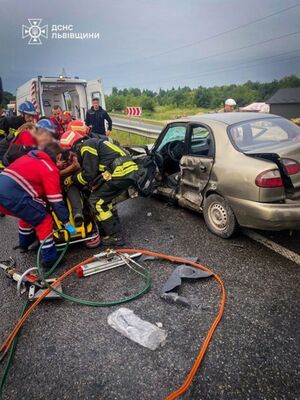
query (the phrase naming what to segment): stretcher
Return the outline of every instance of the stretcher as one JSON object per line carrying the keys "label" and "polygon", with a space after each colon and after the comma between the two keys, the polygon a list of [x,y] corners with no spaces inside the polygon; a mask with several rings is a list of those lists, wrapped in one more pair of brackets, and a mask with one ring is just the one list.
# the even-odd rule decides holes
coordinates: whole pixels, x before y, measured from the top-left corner
{"label": "stretcher", "polygon": [[[69,240],[69,244],[82,243],[88,248],[95,248],[99,246],[100,242],[100,236],[97,225],[95,221],[91,210],[87,200],[83,195],[82,199],[83,203],[83,215],[84,219],[82,224],[79,226],[75,226],[75,222],[73,216],[71,203],[66,196],[65,200],[69,213],[69,220],[76,229],[77,233],[75,235],[71,235]],[[63,231],[54,233],[55,243],[56,241],[56,247],[63,247],[68,240],[68,232],[64,230]],[[65,228],[62,223],[58,218],[56,214],[52,210],[52,215],[54,222],[54,229],[57,230]]]}

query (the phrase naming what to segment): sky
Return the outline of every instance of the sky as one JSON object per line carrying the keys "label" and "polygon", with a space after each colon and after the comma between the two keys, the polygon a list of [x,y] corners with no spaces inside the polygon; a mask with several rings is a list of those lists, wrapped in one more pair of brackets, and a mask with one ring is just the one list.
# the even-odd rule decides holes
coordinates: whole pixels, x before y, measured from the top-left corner
{"label": "sky", "polygon": [[[134,87],[153,89],[188,86],[193,87],[240,83],[250,80],[265,82],[293,74],[300,75],[300,0],[294,0],[142,0],[22,0],[0,0],[0,72],[5,90],[15,93],[17,87],[35,76],[58,76],[64,68],[68,77],[78,76],[83,79],[102,79],[105,91],[109,93],[114,86],[119,88]],[[22,24],[29,26],[28,18],[42,18],[41,26],[48,25],[49,32],[48,39],[42,38],[42,45],[28,45],[28,38],[22,39]],[[51,38],[51,25],[72,25],[75,33],[99,33],[99,39],[88,39],[80,40]]]}

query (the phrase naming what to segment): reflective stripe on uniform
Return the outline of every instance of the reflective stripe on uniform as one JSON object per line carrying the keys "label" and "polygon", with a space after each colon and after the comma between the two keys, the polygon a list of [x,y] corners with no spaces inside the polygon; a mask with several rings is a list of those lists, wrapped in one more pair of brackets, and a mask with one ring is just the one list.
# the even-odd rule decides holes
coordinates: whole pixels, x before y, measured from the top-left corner
{"label": "reflective stripe on uniform", "polygon": [[132,161],[127,161],[121,165],[115,168],[115,169],[112,174],[112,177],[122,177],[131,173],[138,170],[138,168],[137,164]]}
{"label": "reflective stripe on uniform", "polygon": [[122,156],[126,156],[126,153],[120,148],[112,143],[108,142],[109,141],[104,141],[103,143],[112,150],[116,152]]}
{"label": "reflective stripe on uniform", "polygon": [[9,134],[11,134],[15,136],[17,136],[18,130],[13,128],[9,128]]}
{"label": "reflective stripe on uniform", "polygon": [[87,181],[82,177],[82,173],[81,172],[77,174],[77,179],[80,184],[85,185],[87,184]]}
{"label": "reflective stripe on uniform", "polygon": [[0,129],[0,135],[2,135],[6,136],[6,132],[2,129]]}
{"label": "reflective stripe on uniform", "polygon": [[97,202],[95,207],[98,213],[99,214],[95,217],[99,220],[97,221],[104,221],[112,217],[113,215],[111,211],[112,207],[112,204],[107,205],[108,209],[107,211],[104,211],[102,207],[102,205],[104,202],[104,200],[100,198],[98,202]]}
{"label": "reflective stripe on uniform", "polygon": [[107,167],[105,165],[99,164],[98,169],[100,170],[98,171],[104,172],[105,171]]}
{"label": "reflective stripe on uniform", "polygon": [[4,169],[5,167],[1,161],[0,164],[0,170]]}
{"label": "reflective stripe on uniform", "polygon": [[83,152],[88,152],[96,156],[98,156],[98,154],[97,150],[89,146],[83,146],[82,148],[81,146],[80,152],[82,156],[85,153]]}

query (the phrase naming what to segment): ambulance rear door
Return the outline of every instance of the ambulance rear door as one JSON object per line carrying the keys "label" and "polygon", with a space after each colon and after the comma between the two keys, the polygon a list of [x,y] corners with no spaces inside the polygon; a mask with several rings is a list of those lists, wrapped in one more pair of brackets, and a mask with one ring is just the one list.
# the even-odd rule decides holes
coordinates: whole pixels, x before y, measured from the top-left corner
{"label": "ambulance rear door", "polygon": [[98,80],[93,80],[87,81],[86,91],[88,108],[92,107],[92,99],[95,98],[99,98],[99,102],[101,107],[105,109],[105,100],[102,82],[99,78]]}

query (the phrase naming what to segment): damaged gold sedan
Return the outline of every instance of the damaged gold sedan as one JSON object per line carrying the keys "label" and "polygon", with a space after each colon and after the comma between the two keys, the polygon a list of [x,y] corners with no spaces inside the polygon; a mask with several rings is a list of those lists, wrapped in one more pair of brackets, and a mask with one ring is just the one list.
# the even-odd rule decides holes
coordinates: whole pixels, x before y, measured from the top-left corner
{"label": "damaged gold sedan", "polygon": [[205,221],[210,231],[223,238],[228,238],[233,235],[239,226],[267,230],[300,229],[300,128],[284,118],[268,114],[240,113],[220,113],[193,116],[171,122],[164,128],[154,146],[142,154],[136,147],[130,151],[149,173],[141,179],[141,190],[148,194],[152,192],[174,200],[181,206],[203,213]]}

